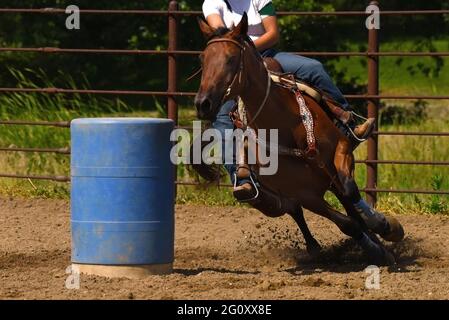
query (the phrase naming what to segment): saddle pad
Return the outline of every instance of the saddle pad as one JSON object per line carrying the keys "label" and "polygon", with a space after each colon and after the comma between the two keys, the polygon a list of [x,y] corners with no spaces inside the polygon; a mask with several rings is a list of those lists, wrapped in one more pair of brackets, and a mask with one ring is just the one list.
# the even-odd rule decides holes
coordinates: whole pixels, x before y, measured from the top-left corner
{"label": "saddle pad", "polygon": [[301,92],[305,93],[311,97],[319,103],[322,99],[322,97],[321,93],[312,87],[304,83],[299,81],[295,81],[295,82],[287,78],[281,76],[270,72],[271,79],[276,83],[286,83],[293,86],[296,86],[300,92]]}

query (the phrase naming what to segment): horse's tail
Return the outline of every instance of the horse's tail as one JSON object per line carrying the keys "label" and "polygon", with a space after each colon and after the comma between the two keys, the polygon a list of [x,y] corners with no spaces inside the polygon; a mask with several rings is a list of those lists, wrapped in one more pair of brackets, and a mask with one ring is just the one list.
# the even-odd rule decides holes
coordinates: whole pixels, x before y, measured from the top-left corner
{"label": "horse's tail", "polygon": [[[195,172],[197,172],[199,176],[206,180],[208,182],[219,182],[224,175],[224,173],[221,165],[217,164],[208,164],[204,163],[202,157],[200,157],[200,163],[194,164],[193,157],[193,152],[194,152],[193,148],[194,144],[192,144],[190,148],[190,160],[191,166]],[[204,147],[210,142],[205,141],[201,141],[201,155]]]}

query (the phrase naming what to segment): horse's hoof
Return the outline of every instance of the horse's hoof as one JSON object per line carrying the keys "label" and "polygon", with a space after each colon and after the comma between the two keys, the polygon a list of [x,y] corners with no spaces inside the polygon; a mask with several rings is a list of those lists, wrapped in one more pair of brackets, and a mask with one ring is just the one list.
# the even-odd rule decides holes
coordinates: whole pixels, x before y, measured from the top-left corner
{"label": "horse's hoof", "polygon": [[380,234],[383,239],[387,241],[394,242],[398,242],[402,240],[403,240],[405,234],[402,226],[397,219],[394,218],[390,216],[385,217],[388,223],[389,227],[387,232],[383,234]]}
{"label": "horse's hoof", "polygon": [[388,251],[384,248],[383,247],[384,252],[384,256],[382,265],[388,266],[392,266],[396,264],[396,261],[393,255]]}
{"label": "horse's hoof", "polygon": [[395,264],[395,259],[393,255],[385,249],[385,248],[381,243],[377,243],[370,238],[365,232],[358,241],[359,244],[364,250],[368,256],[370,261],[374,264],[379,266],[383,266],[387,265],[390,266]]}
{"label": "horse's hoof", "polygon": [[308,253],[311,257],[317,257],[321,252],[322,248],[318,242],[312,242],[314,243],[310,243],[306,244],[306,248]]}
{"label": "horse's hoof", "polygon": [[394,256],[381,245],[379,246],[380,252],[378,251],[372,255],[371,256],[370,262],[377,266],[394,266],[396,263]]}

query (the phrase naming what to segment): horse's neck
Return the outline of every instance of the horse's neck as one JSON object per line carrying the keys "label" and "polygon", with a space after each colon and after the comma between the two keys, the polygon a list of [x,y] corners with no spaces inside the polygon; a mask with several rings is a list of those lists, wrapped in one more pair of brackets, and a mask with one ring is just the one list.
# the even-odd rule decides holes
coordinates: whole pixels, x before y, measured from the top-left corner
{"label": "horse's neck", "polygon": [[244,103],[250,116],[254,116],[258,111],[258,108],[262,107],[262,104],[268,89],[267,84],[267,79],[268,73],[264,64],[262,60],[258,59],[253,49],[248,46],[245,53],[244,58],[245,78],[245,85],[243,91],[240,96]]}

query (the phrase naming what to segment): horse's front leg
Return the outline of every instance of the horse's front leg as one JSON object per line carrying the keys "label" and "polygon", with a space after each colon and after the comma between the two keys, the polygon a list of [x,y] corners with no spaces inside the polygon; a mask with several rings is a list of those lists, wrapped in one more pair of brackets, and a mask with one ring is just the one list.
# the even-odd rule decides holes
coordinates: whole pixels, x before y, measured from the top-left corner
{"label": "horse's front leg", "polygon": [[304,218],[303,211],[297,200],[286,199],[271,192],[262,186],[259,186],[259,198],[249,202],[252,206],[260,211],[265,215],[269,217],[278,217],[287,213],[294,219],[303,235],[308,253],[312,256],[316,255],[321,251],[321,247],[311,233]]}
{"label": "horse's front leg", "polygon": [[300,206],[295,210],[289,213],[297,224],[305,240],[306,244],[307,251],[311,256],[315,256],[319,254],[321,250],[322,249],[320,245],[311,233],[305,220],[302,208]]}

